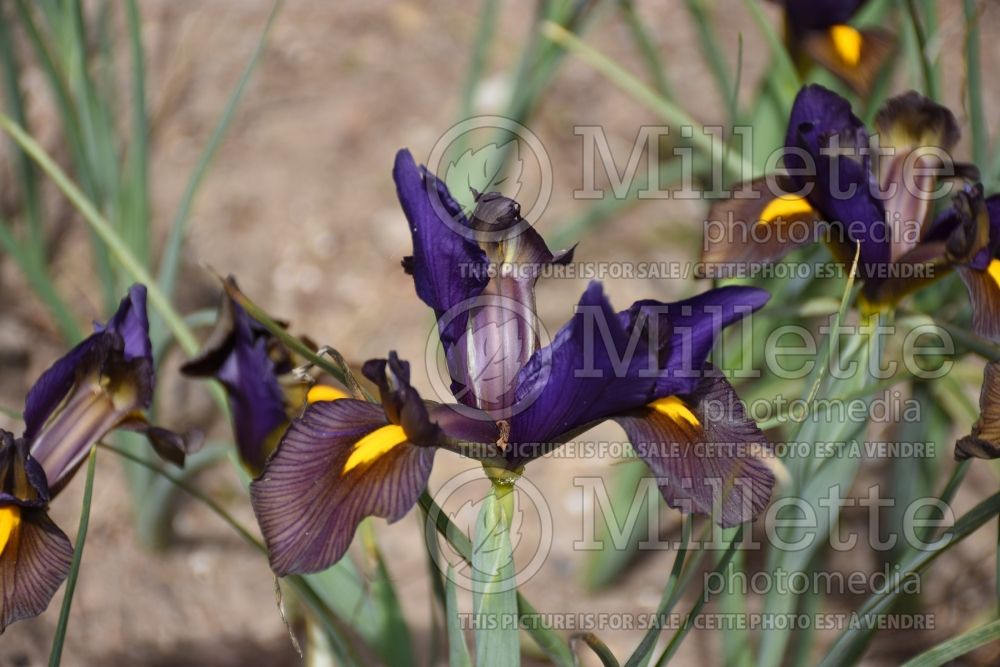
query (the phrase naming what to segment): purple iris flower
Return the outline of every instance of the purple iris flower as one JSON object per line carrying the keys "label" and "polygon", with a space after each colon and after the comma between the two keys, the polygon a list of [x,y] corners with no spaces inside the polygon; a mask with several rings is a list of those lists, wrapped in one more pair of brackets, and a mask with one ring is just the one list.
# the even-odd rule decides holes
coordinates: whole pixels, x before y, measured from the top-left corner
{"label": "purple iris flower", "polygon": [[[714,206],[708,218],[701,275],[738,273],[750,264],[773,262],[808,242],[824,238],[839,261],[849,264],[859,246],[859,274],[864,283],[861,303],[871,310],[891,307],[903,297],[954,270],[959,274],[971,298],[973,332],[1000,343],[1000,195],[985,196],[976,166],[952,161],[950,155],[961,135],[952,112],[913,91],[888,100],[876,117],[877,134],[870,134],[845,99],[818,85],[807,86],[800,90],[791,113],[785,145],[785,173],[771,175],[743,185],[738,190],[756,192],[757,198],[731,198]],[[987,367],[981,394],[981,415],[969,435],[957,442],[957,457],[1000,458],[1000,372],[993,363]]]}
{"label": "purple iris flower", "polygon": [[141,412],[153,402],[154,368],[148,329],[145,286],[134,285],[112,318],[105,325],[95,324],[95,332],[47,369],[28,392],[24,411],[25,433],[20,439],[0,429],[0,582],[0,632],[12,622],[40,614],[69,572],[73,549],[67,537],[47,516],[48,504],[66,485],[95,444],[116,427],[144,431],[158,453],[168,460],[182,465],[185,453],[196,443],[164,429],[150,425]]}
{"label": "purple iris flower", "polygon": [[764,435],[746,415],[730,384],[706,360],[721,329],[766,304],[768,293],[752,287],[724,287],[675,304],[641,300],[622,312],[614,312],[599,283],[591,283],[580,298],[575,314],[546,347],[541,345],[535,313],[534,287],[548,264],[570,261],[571,253],[552,253],[538,234],[521,217],[517,203],[496,193],[476,194],[476,208],[466,217],[440,180],[420,166],[405,149],[398,153],[393,174],[413,238],[413,254],[402,263],[413,277],[418,296],[435,311],[456,403],[426,403],[411,385],[409,365],[395,356],[367,362],[363,374],[380,388],[381,405],[350,399],[313,403],[291,425],[260,477],[251,484],[252,502],[269,551],[272,569],[279,575],[323,570],[343,556],[360,521],[369,516],[398,520],[415,504],[427,483],[435,453],[443,448],[478,458],[491,466],[520,472],[526,464],[604,420],[613,419],[625,429],[638,456],[651,467],[667,503],[686,512],[709,514],[726,527],[751,519],[765,507],[775,481]]}
{"label": "purple iris flower", "polygon": [[789,50],[802,70],[806,70],[811,62],[817,62],[837,76],[861,95],[867,95],[880,69],[895,48],[896,41],[891,32],[878,27],[856,28],[850,24],[858,10],[865,4],[865,0],[779,0],[785,9],[786,29],[786,40]]}
{"label": "purple iris flower", "polygon": [[[864,282],[864,299],[873,307],[886,307],[958,265],[983,272],[985,255],[993,252],[989,210],[996,204],[983,198],[976,168],[971,165],[951,161],[950,152],[960,139],[956,120],[948,109],[912,91],[889,100],[876,116],[877,132],[872,135],[841,96],[817,84],[802,88],[792,107],[784,151],[785,173],[772,174],[742,186],[737,190],[752,191],[757,197],[735,196],[712,207],[708,225],[725,224],[725,233],[705,240],[702,273],[724,273],[752,263],[774,262],[790,251],[814,240],[825,239],[837,259],[849,264],[860,244],[859,275]],[[949,205],[936,218],[932,215],[935,203],[943,200]]]}

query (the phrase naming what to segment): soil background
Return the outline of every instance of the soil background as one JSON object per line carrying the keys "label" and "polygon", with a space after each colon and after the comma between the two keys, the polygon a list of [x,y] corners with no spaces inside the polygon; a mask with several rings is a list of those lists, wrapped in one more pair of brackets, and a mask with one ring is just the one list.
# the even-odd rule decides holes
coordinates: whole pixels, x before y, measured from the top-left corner
{"label": "soil background", "polygon": [[[390,176],[394,152],[405,145],[421,161],[441,134],[455,122],[478,14],[466,2],[289,0],[280,12],[268,48],[194,206],[178,303],[186,313],[214,305],[218,290],[208,268],[235,275],[251,298],[320,343],[331,343],[355,363],[394,350],[413,362],[416,386],[431,395],[422,359],[434,321],[399,266],[411,243]],[[65,648],[64,666],[175,666],[298,665],[275,604],[273,579],[264,559],[200,504],[183,501],[173,522],[179,540],[163,553],[139,546],[120,463],[107,453],[100,457],[91,526]],[[142,0],[141,6],[150,72],[147,86],[155,121],[152,168],[155,232],[161,243],[190,174],[272,8],[263,0]],[[614,587],[587,593],[579,582],[586,554],[572,547],[582,536],[585,511],[575,477],[610,475],[612,459],[558,458],[533,463],[527,474],[542,490],[555,521],[550,556],[524,590],[541,611],[652,613],[675,554],[661,550],[643,554]],[[565,60],[530,126],[541,138],[554,166],[554,196],[537,228],[545,235],[591,204],[572,197],[582,185],[582,144],[574,126],[602,125],[617,156],[626,156],[639,127],[661,121],[580,61]],[[925,599],[937,619],[933,631],[881,634],[863,664],[893,665],[982,618],[993,609],[995,529],[987,528],[935,565],[925,582]],[[630,209],[578,240],[577,260],[648,262],[693,258],[698,251],[703,201],[654,201]],[[10,261],[0,257],[0,404],[17,407],[34,378],[61,353],[54,328]],[[637,10],[647,19],[683,106],[705,124],[723,124],[725,116],[687,13],[677,0],[639,0]],[[421,651],[428,648],[430,596],[419,517],[414,511],[393,527],[378,521],[378,536]],[[505,3],[476,113],[499,112],[534,9],[529,2]],[[89,242],[81,222],[65,227],[56,269],[58,285],[84,321],[102,316],[89,261]],[[733,67],[740,33],[744,40],[743,98],[748,100],[768,63],[767,48],[740,0],[712,2],[716,24]],[[45,664],[63,592],[42,617],[12,626],[0,640],[0,667],[28,667]],[[210,427],[212,437],[228,438],[228,426],[216,419],[204,388],[177,378],[172,357],[161,372],[161,402],[168,417]],[[961,101],[963,21],[959,2],[941,2],[945,91],[964,128],[968,128]],[[642,62],[618,13],[606,10],[595,20],[586,40],[645,78]],[[612,303],[621,308],[639,298],[677,299],[700,289],[692,280],[605,279]],[[1000,129],[1000,91],[991,75],[1000,69],[1000,6],[987,1],[982,23],[988,123]],[[539,312],[551,333],[567,319],[587,280],[553,280],[539,287]],[[224,464],[201,475],[197,481],[248,526],[253,520],[236,474]],[[681,648],[676,665],[721,664],[718,632],[696,630]],[[978,461],[955,504],[959,513],[996,490],[995,468]],[[56,522],[75,536],[83,474],[51,508]],[[598,633],[618,655],[627,655],[642,636],[639,630],[607,629]],[[432,489],[473,464],[444,453],[437,458]],[[830,566],[875,571],[867,551],[839,555]],[[831,599],[832,609],[850,612],[863,598]],[[878,481],[882,466],[877,461],[866,467],[865,481]],[[594,439],[623,440],[616,427],[606,427]],[[676,515],[663,511],[664,534],[676,531]],[[989,664],[998,654],[986,650],[966,664]],[[860,530],[865,515],[848,513],[843,522]],[[33,110],[44,129],[45,105],[40,101]],[[774,5],[763,3],[775,25],[780,19]],[[968,157],[967,138],[958,153]]]}

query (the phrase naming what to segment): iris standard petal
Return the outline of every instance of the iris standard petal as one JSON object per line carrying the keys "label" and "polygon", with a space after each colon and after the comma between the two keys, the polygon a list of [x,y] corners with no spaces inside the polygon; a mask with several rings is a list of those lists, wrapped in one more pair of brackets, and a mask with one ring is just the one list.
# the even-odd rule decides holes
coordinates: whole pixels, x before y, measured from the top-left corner
{"label": "iris standard petal", "polygon": [[395,522],[412,507],[425,487],[431,470],[435,448],[416,446],[407,441],[402,427],[389,423],[381,406],[352,399],[313,403],[288,429],[262,475],[251,484],[251,501],[267,546],[272,569],[279,575],[320,571],[338,561],[346,551],[360,522],[367,516],[379,516]]}
{"label": "iris standard petal", "polygon": [[785,155],[785,165],[792,169],[813,169],[814,180],[792,175],[792,181],[810,187],[806,198],[838,232],[833,235],[834,241],[848,247],[835,250],[842,256],[853,257],[855,243],[861,243],[861,252],[859,272],[863,278],[878,276],[879,267],[889,263],[891,256],[891,237],[881,201],[875,195],[878,187],[871,170],[867,130],[851,110],[849,102],[835,93],[815,83],[803,88],[797,97],[790,116],[786,148],[796,148],[808,155],[808,160],[793,152]]}
{"label": "iris standard petal", "polygon": [[[107,331],[91,336],[84,355],[78,355],[74,349],[68,356],[74,360],[73,380],[61,401],[51,412],[43,423],[28,422],[25,439],[29,440],[32,455],[43,467],[53,495],[62,489],[96,442],[135,413],[150,404],[152,395],[152,366],[146,358],[125,359],[123,338],[116,332]],[[57,362],[51,371],[55,375],[64,373],[66,358]]]}
{"label": "iris standard petal", "polygon": [[[443,184],[432,175],[418,168],[410,152],[404,148],[397,153],[393,172],[398,198],[408,221],[413,241],[413,256],[404,260],[404,266],[413,277],[418,296],[433,309],[439,319],[450,309],[480,294],[488,281],[486,256],[469,234],[460,233],[461,229],[468,228],[468,223]],[[440,334],[446,351],[459,339],[467,323],[467,315],[459,315],[441,323]],[[438,195],[432,202],[431,191]]]}
{"label": "iris standard petal", "polygon": [[33,439],[72,388],[77,379],[79,368],[87,363],[84,361],[104,351],[103,336],[91,336],[75,346],[65,355],[59,359],[38,378],[27,394],[23,416],[25,424],[25,438],[29,441]]}
{"label": "iris standard petal", "polygon": [[24,420],[26,425],[25,439],[32,441],[80,378],[87,370],[98,367],[127,365],[136,376],[137,400],[140,407],[147,407],[151,401],[154,378],[146,308],[146,289],[141,283],[132,286],[116,312],[106,325],[95,324],[95,333],[78,344],[43,373],[29,391],[25,401]]}
{"label": "iris standard petal", "polygon": [[519,203],[496,192],[478,195],[471,222],[490,265],[490,279],[480,295],[468,303],[469,322],[464,337],[449,356],[453,395],[464,404],[490,412],[497,419],[508,418],[515,399],[518,373],[539,346],[539,334],[535,303],[535,284],[547,265],[568,262],[572,257],[572,250],[553,255],[540,235],[521,217]]}
{"label": "iris standard petal", "polygon": [[141,284],[136,284],[129,288],[127,295],[121,302],[118,309],[105,325],[95,325],[95,332],[111,331],[121,336],[124,342],[124,356],[126,360],[147,359],[151,365],[153,360],[151,342],[149,336],[149,326],[147,308],[147,288]]}
{"label": "iris standard petal", "polygon": [[766,506],[776,480],[775,470],[781,467],[772,456],[766,439],[754,422],[746,417],[741,403],[730,385],[720,373],[710,372],[704,376],[693,393],[685,396],[660,398],[641,409],[614,418],[625,429],[636,453],[649,466],[668,505],[685,512],[708,515],[723,526],[735,525],[756,517]]}

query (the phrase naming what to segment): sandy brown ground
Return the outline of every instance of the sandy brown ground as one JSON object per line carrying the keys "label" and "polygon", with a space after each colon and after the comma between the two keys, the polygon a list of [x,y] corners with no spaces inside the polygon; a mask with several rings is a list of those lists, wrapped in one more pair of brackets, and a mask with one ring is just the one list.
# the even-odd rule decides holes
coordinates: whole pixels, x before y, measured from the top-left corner
{"label": "sandy brown ground", "polygon": [[[320,342],[334,344],[353,361],[384,355],[389,348],[414,361],[417,387],[429,389],[421,364],[432,321],[398,264],[411,245],[389,173],[396,149],[408,145],[420,160],[455,117],[476,17],[462,2],[384,2],[338,4],[316,0],[294,0],[283,8],[265,56],[193,210],[181,299],[185,311],[212,304],[215,287],[201,264],[236,275],[252,298]],[[66,645],[65,666],[297,664],[274,604],[271,575],[264,561],[197,503],[184,504],[174,522],[180,541],[166,553],[152,553],[136,544],[128,499],[117,461],[101,457],[91,530]],[[142,3],[151,72],[148,90],[158,118],[153,158],[155,227],[162,238],[202,146],[235,83],[270,9],[270,2],[148,0]],[[541,486],[556,519],[552,553],[525,591],[542,611],[645,612],[654,610],[674,554],[649,552],[612,589],[586,594],[578,582],[584,555],[572,548],[582,531],[581,491],[573,485],[574,475],[607,474],[609,460],[559,459],[534,463],[528,475]],[[577,124],[603,124],[616,150],[627,150],[639,126],[659,121],[581,62],[570,59],[561,70],[531,127],[541,136],[556,168],[553,199],[538,227],[545,234],[587,205],[571,197],[580,184],[580,140],[571,130]],[[991,607],[993,535],[989,528],[934,569],[926,586],[940,625],[935,632],[888,637],[875,645],[866,664],[897,664],[901,645],[908,654],[980,619]],[[696,252],[700,202],[651,203],[623,214],[581,240],[577,259],[648,261],[690,257]],[[29,382],[60,353],[52,329],[9,262],[4,262],[0,340],[3,404],[17,406]],[[685,12],[672,0],[639,1],[685,106],[707,124],[725,117]],[[378,534],[420,647],[427,646],[429,593],[416,514]],[[0,641],[0,667],[44,665],[62,593],[47,614],[12,627]],[[729,45],[744,31],[746,97],[766,64],[766,49],[739,0],[716,2],[719,31]],[[86,270],[85,237],[74,226],[57,269],[61,286],[83,319],[100,316],[97,300],[80,279]],[[527,3],[511,3],[503,10],[501,32],[490,58],[491,87],[502,87],[528,23]],[[623,306],[638,298],[676,299],[697,289],[691,281],[607,280],[612,303]],[[598,19],[588,40],[635,72],[643,71],[621,19],[609,11]],[[539,294],[541,314],[552,332],[568,317],[585,280],[559,280],[543,285]],[[161,386],[171,413],[198,420],[210,412],[205,392],[170,377]],[[958,100],[961,28],[956,3],[947,3],[945,83],[949,99]],[[200,480],[245,522],[252,520],[234,473],[221,466]],[[715,664],[719,658],[718,633],[695,632],[682,648],[675,664]],[[986,82],[1000,64],[1000,13],[989,9],[984,17]],[[978,464],[959,499],[963,509],[995,490],[995,477]],[[53,506],[54,519],[75,535],[80,479]],[[641,633],[609,630],[599,633],[619,655],[628,655]],[[440,455],[431,486],[435,488],[470,463]],[[994,126],[999,102],[991,90],[989,120]],[[486,94],[477,112],[499,111]],[[619,439],[621,434],[609,426],[598,437]]]}

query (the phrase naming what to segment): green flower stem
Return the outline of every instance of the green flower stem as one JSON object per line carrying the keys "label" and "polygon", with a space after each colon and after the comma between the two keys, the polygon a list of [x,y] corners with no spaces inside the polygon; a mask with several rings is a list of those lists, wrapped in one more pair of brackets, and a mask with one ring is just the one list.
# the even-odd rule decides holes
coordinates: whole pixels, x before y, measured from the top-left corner
{"label": "green flower stem", "polygon": [[[518,590],[517,594],[518,614],[522,619],[528,617],[533,619],[526,627],[527,632],[556,665],[570,667],[575,664],[573,656],[566,642],[543,622],[535,607]],[[418,502],[426,514],[434,523],[437,530],[462,557],[466,562],[471,563],[472,547],[470,538],[455,525],[441,507],[437,505],[428,492],[424,490]]]}
{"label": "green flower stem", "polygon": [[49,659],[49,667],[58,667],[60,663],[73,599],[82,559],[86,538],[88,532],[94,480],[96,468],[97,448],[93,447],[89,453],[87,472],[78,531],[70,570],[66,583],[66,587]]}

